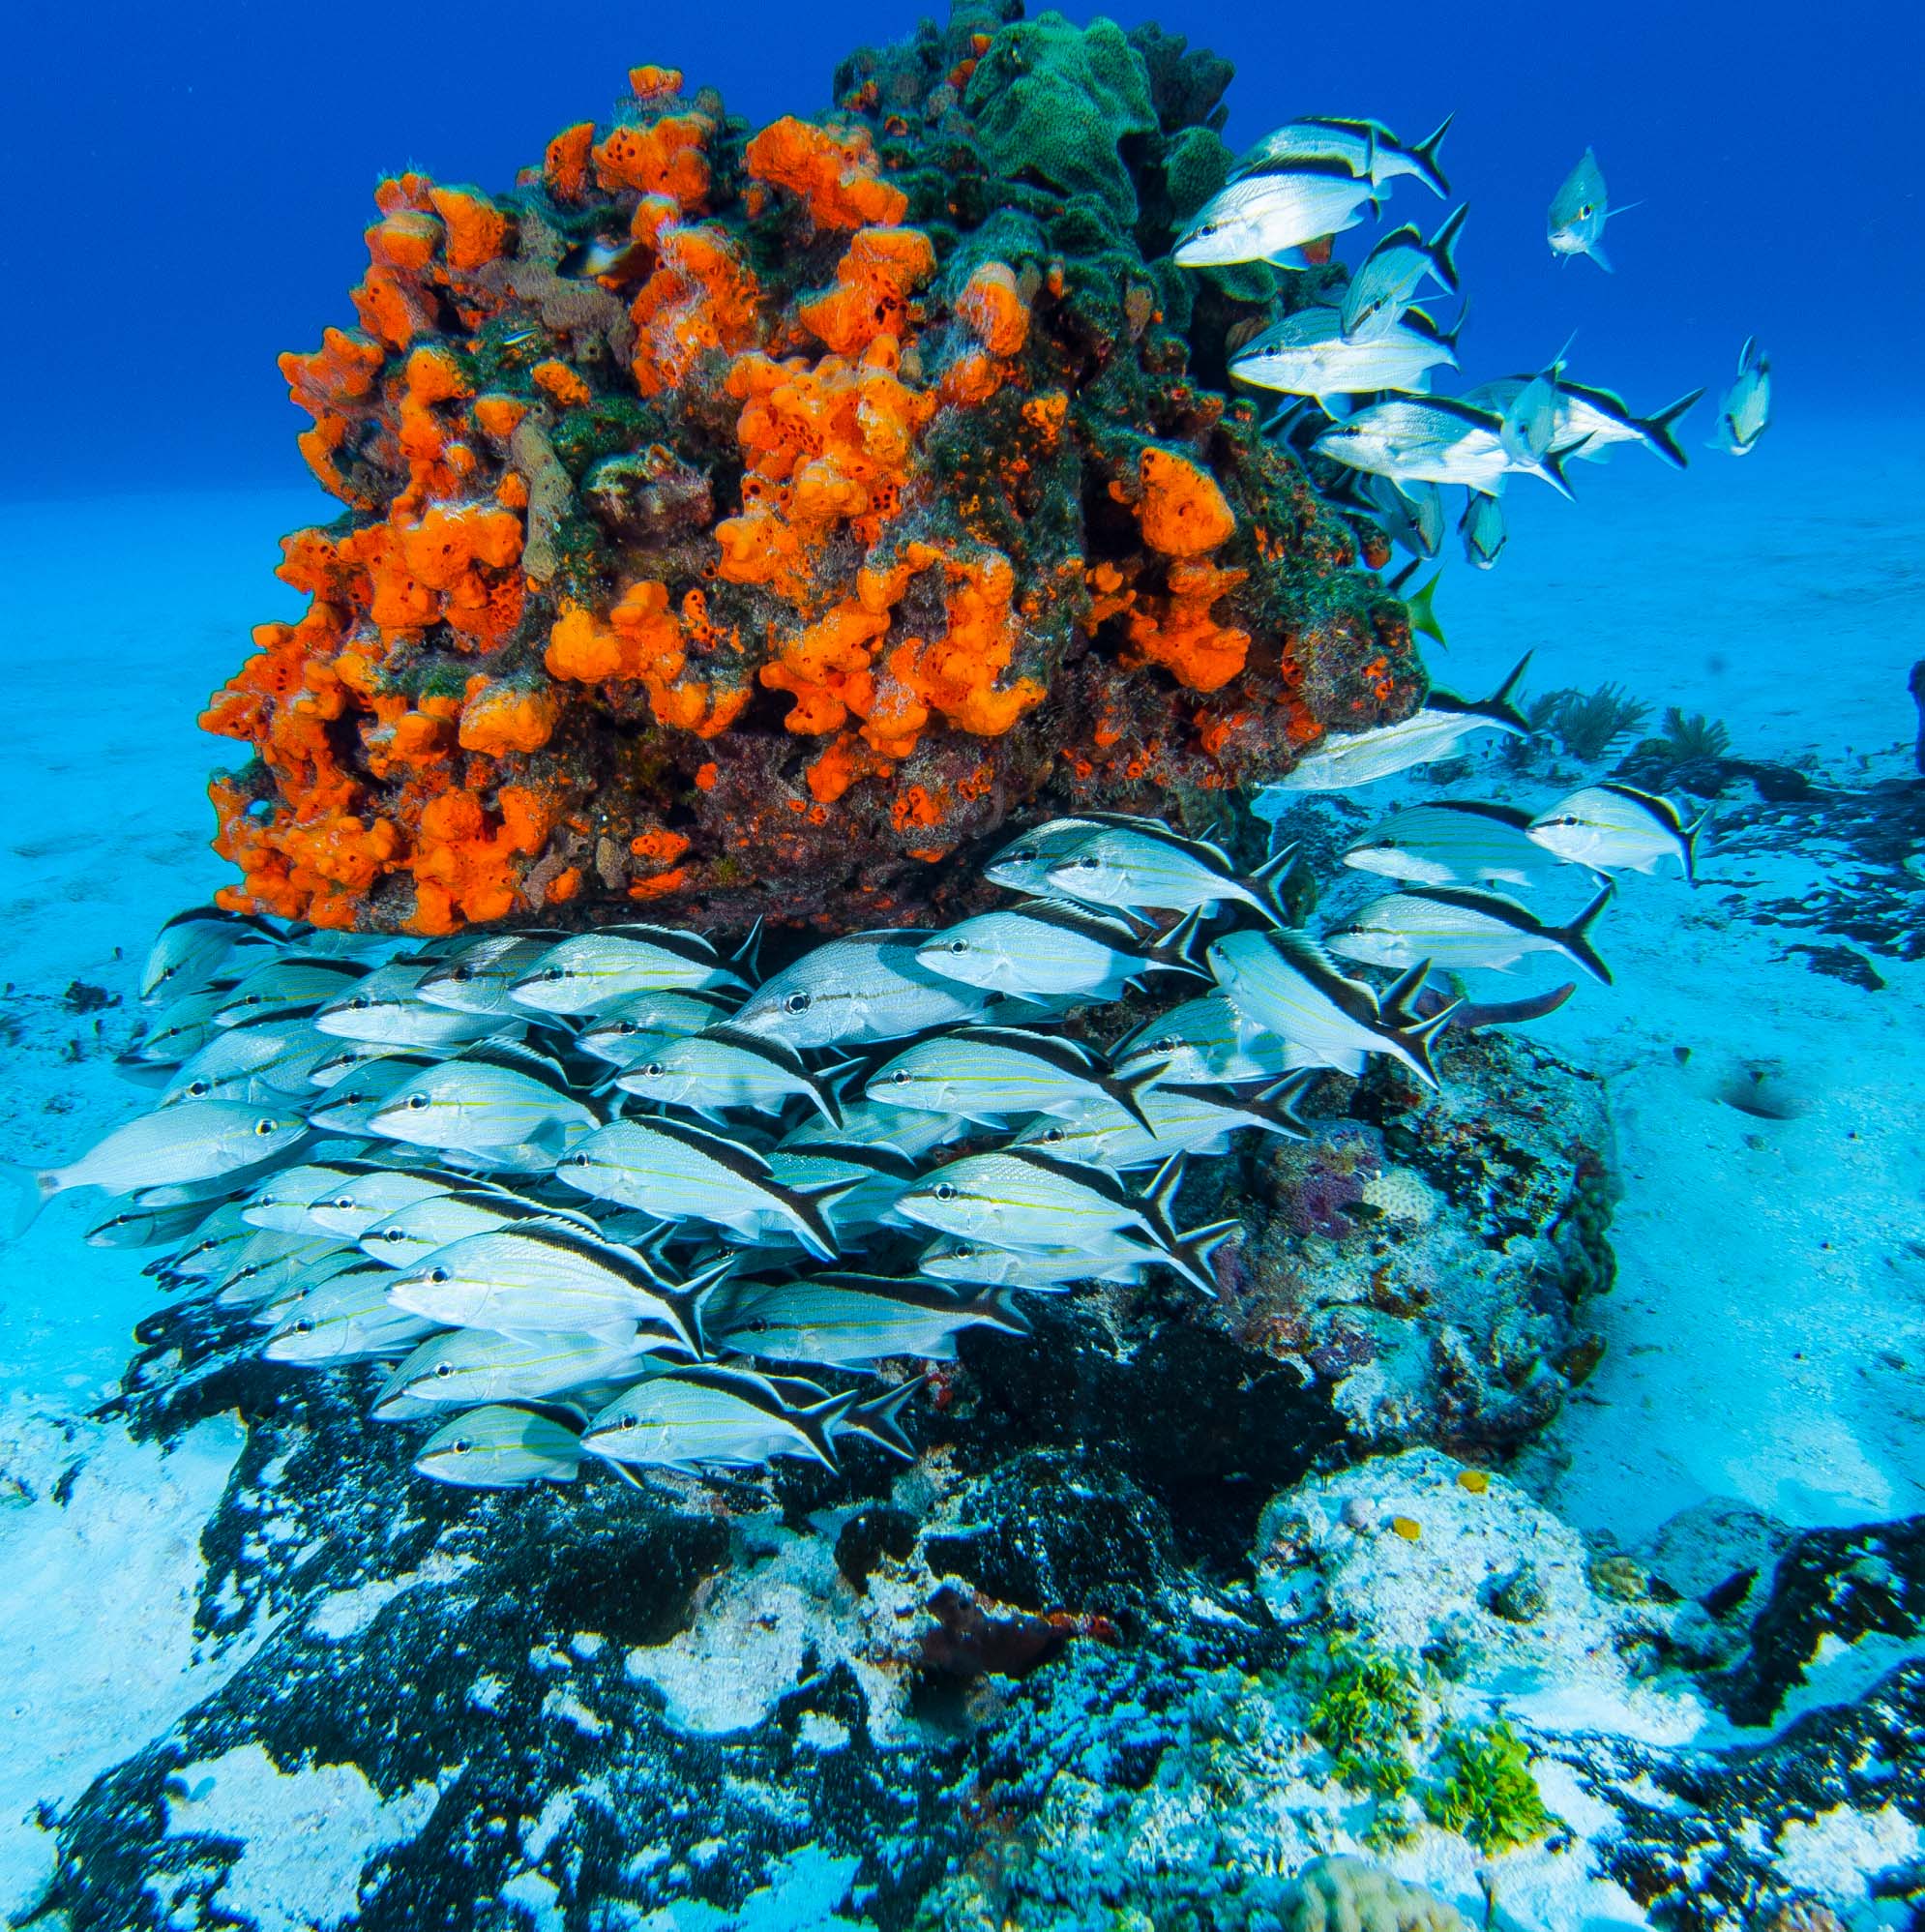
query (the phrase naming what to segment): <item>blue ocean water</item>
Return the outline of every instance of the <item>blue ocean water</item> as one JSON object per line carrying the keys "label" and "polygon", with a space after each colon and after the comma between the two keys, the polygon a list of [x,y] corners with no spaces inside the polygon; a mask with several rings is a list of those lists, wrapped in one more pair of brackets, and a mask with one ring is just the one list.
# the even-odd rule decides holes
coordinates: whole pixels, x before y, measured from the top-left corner
{"label": "blue ocean water", "polygon": [[[1432,676],[1479,698],[1528,650],[1530,695],[1617,683],[1647,715],[1607,757],[1478,753],[1471,789],[1532,809],[1611,768],[1671,705],[1726,726],[1701,885],[1626,874],[1604,929],[1614,976],[1518,1034],[1514,1058],[1465,1072],[1464,1134],[1498,1136],[1513,1159],[1492,1200],[1535,1212],[1532,1174],[1608,1152],[1615,1283],[1588,1303],[1567,1400],[1494,1445],[1475,1419],[1410,1421],[1405,1389],[1449,1387],[1457,1339],[1509,1293],[1408,1165],[1355,1198],[1422,1251],[1407,1305],[1445,1305],[1425,1369],[1389,1351],[1344,1384],[1368,1454],[1311,1457],[1226,1563],[1199,1560],[1177,1533],[1257,1481],[1232,1456],[1200,1469],[1170,1527],[1144,1529],[1061,1440],[995,1480],[941,1451],[877,1502],[719,1489],[684,1505],[714,1533],[696,1556],[615,1516],[549,1600],[543,1527],[504,1564],[514,1512],[464,1518],[404,1483],[361,1491],[334,1438],[217,1373],[163,1432],[130,1420],[130,1336],[163,1304],[133,1254],[81,1243],[99,1211],[60,1199],[0,1259],[0,1566],[15,1739],[0,1776],[0,1912],[69,1925],[642,1927],[1300,1925],[1315,1859],[1355,1857],[1507,1927],[1900,1925],[1917,1909],[1925,1817],[1911,1751],[1925,1653],[1925,1201],[1914,1088],[1925,1026],[1912,662],[1925,657],[1925,484],[1914,376],[1925,269],[1903,89],[1925,65],[1925,33],[1906,10],[1704,7],[1563,21],[1529,8],[1227,9],[1120,8],[1232,59],[1229,145],[1301,111],[1375,114],[1412,139],[1454,113],[1444,160],[1467,204],[1466,379],[1537,367],[1575,335],[1571,369],[1646,409],[1729,379],[1746,336],[1771,351],[1778,420],[1747,460],[1708,452],[1710,399],[1686,422],[1686,475],[1633,448],[1574,470],[1577,503],[1517,480],[1498,567],[1472,573],[1447,535]],[[15,22],[0,124],[17,201],[0,247],[14,458],[0,483],[0,645],[11,675],[15,808],[0,865],[4,1153],[37,1168],[73,1157],[131,1108],[111,1062],[151,935],[230,877],[207,847],[206,770],[231,754],[193,727],[256,623],[297,617],[304,602],[270,576],[281,532],[332,514],[307,480],[275,355],[349,321],[374,179],[405,164],[498,188],[563,124],[608,108],[636,61],[676,64],[753,122],[824,109],[843,54],[911,30],[914,10],[578,11],[551,22],[491,6],[351,19],[224,3],[171,12],[120,4]],[[1514,1726],[1557,1828],[1510,1847],[1450,1821],[1446,1778],[1493,1720]],[[961,1578],[1031,1653],[933,1688],[905,1665],[935,1590]],[[1544,205],[1587,143],[1629,212],[1608,229],[1614,275],[1549,254]],[[1347,1767],[1328,1713],[1347,1647],[1404,1676],[1374,1680],[1403,1774]],[[1205,1358],[1171,1349],[1146,1430],[1202,1442],[1187,1406],[1231,1400]],[[1328,1216],[1305,1236],[1329,1310],[1368,1305],[1373,1288]],[[1049,1562],[984,1542],[1010,1491],[1051,1495]],[[1096,1399],[1067,1366],[1022,1388],[1035,1429]],[[1269,1345],[1335,1376],[1343,1352],[1324,1329]],[[1366,821],[1339,805],[1292,829],[1348,838]],[[1437,788],[1407,773],[1368,804],[1426,803]],[[1451,204],[1405,193],[1395,216],[1430,223]]]}

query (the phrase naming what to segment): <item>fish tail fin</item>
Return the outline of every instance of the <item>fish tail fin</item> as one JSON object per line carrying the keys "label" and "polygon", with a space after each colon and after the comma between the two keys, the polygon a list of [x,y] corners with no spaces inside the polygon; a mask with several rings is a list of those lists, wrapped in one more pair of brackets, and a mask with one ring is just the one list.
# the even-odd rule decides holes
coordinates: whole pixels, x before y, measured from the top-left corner
{"label": "fish tail fin", "polygon": [[1188,973],[1206,980],[1210,975],[1198,964],[1194,950],[1203,920],[1203,909],[1199,907],[1191,909],[1154,945],[1143,956],[1145,965]]}
{"label": "fish tail fin", "polygon": [[[807,1096],[815,1111],[839,1131],[844,1125],[836,1080],[830,1075],[810,1077],[806,1088]],[[833,1070],[840,1073],[846,1069]]]}
{"label": "fish tail fin", "polygon": [[1434,1016],[1398,1027],[1397,1037],[1409,1064],[1423,1083],[1435,1090],[1440,1089],[1440,1081],[1436,1073],[1431,1050],[1436,1036],[1449,1023],[1452,1017],[1463,1003],[1462,999],[1454,999]]}
{"label": "fish tail fin", "polygon": [[863,1437],[904,1461],[914,1461],[916,1450],[901,1424],[901,1412],[929,1381],[926,1374],[852,1405],[839,1420],[839,1433]]}
{"label": "fish tail fin", "polygon": [[861,1184],[861,1180],[838,1180],[799,1187],[771,1188],[793,1213],[795,1225],[806,1246],[822,1261],[833,1261],[840,1255],[840,1249],[825,1211],[827,1207]]}
{"label": "fish tail fin", "polygon": [[1440,568],[1429,580],[1405,599],[1411,631],[1433,638],[1442,648],[1448,648],[1448,640],[1434,609],[1434,596],[1443,574]]}
{"label": "fish tail fin", "polygon": [[1465,297],[1461,302],[1458,314],[1451,328],[1447,331],[1439,329],[1437,333],[1437,341],[1451,350],[1454,355],[1466,322],[1472,306],[1468,297]]}
{"label": "fish tail fin", "polygon": [[1538,461],[1537,472],[1561,495],[1574,503],[1577,499],[1565,472],[1566,453],[1546,450]]}
{"label": "fish tail fin", "polygon": [[835,1450],[835,1430],[858,1405],[860,1390],[851,1390],[829,1397],[806,1408],[786,1410],[786,1418],[801,1434],[817,1460],[832,1471],[839,1471],[840,1466]]}
{"label": "fish tail fin", "polygon": [[1008,1285],[1000,1285],[989,1289],[978,1296],[973,1305],[973,1311],[982,1324],[1015,1335],[1027,1336],[1032,1332],[1031,1323],[1020,1307],[1021,1290]]}
{"label": "fish tail fin", "polygon": [[1431,961],[1425,960],[1415,964],[1399,976],[1379,996],[1378,1013],[1402,1027],[1416,1019],[1415,1000],[1423,989],[1431,968]]}
{"label": "fish tail fin", "polygon": [[1156,1126],[1142,1108],[1140,1093],[1154,1085],[1170,1068],[1168,1059],[1154,1061],[1140,1071],[1126,1077],[1114,1075],[1104,1077],[1098,1084],[1104,1091],[1154,1137]]}
{"label": "fish tail fin", "polygon": [[1183,1249],[1195,1256],[1207,1267],[1212,1263],[1215,1256],[1223,1246],[1242,1232],[1243,1224],[1239,1217],[1233,1217],[1182,1233],[1180,1238]]}
{"label": "fish tail fin", "polygon": [[1291,842],[1275,851],[1248,877],[1247,883],[1260,903],[1258,908],[1278,927],[1290,927],[1299,923],[1290,917],[1288,907],[1277,895],[1299,859],[1301,848],[1299,843]]}
{"label": "fish tail fin", "polygon": [[1311,1139],[1311,1127],[1297,1110],[1297,1103],[1319,1077],[1317,1070],[1306,1069],[1294,1071],[1261,1088],[1253,1101],[1245,1103],[1258,1117],[1287,1139]]}
{"label": "fish tail fin", "polygon": [[1687,884],[1695,888],[1698,882],[1697,868],[1698,842],[1711,819],[1711,807],[1707,806],[1700,815],[1695,822],[1685,829],[1683,853],[1684,861],[1684,875]]}
{"label": "fish tail fin", "polygon": [[1526,651],[1492,698],[1471,708],[1496,726],[1516,735],[1529,737],[1530,726],[1516,706],[1516,700],[1521,691],[1524,677],[1534,653]]}
{"label": "fish tail fin", "polygon": [[730,1254],[697,1271],[676,1286],[657,1289],[655,1293],[670,1309],[684,1336],[698,1358],[708,1353],[703,1324],[703,1311],[722,1284],[737,1267],[740,1257]]}
{"label": "fish tail fin", "polygon": [[1460,289],[1460,281],[1453,252],[1467,217],[1467,204],[1462,204],[1448,217],[1429,243],[1426,250],[1434,271],[1444,287],[1455,295]]}
{"label": "fish tail fin", "polygon": [[764,928],[762,917],[758,915],[742,943],[730,959],[730,966],[740,967],[743,977],[752,985],[759,982],[759,953]]}
{"label": "fish tail fin", "polygon": [[1148,1216],[1160,1234],[1174,1238],[1170,1210],[1184,1176],[1184,1158],[1180,1153],[1171,1156],[1158,1169],[1142,1198]]}
{"label": "fish tail fin", "polygon": [[60,1190],[57,1178],[51,1171],[39,1171],[11,1163],[0,1163],[0,1241],[11,1241],[24,1234],[44,1205]]}
{"label": "fish tail fin", "polygon": [[1705,392],[1701,386],[1646,419],[1634,420],[1633,425],[1644,437],[1655,452],[1675,468],[1682,470],[1688,466],[1687,456],[1672,432],[1672,426],[1691,409]]}
{"label": "fish tail fin", "polygon": [[1454,120],[1454,113],[1446,116],[1440,125],[1424,140],[1409,150],[1411,158],[1419,163],[1420,177],[1440,198],[1447,198],[1451,192],[1450,184],[1441,167],[1438,157],[1441,144]]}
{"label": "fish tail fin", "polygon": [[1208,1298],[1216,1299],[1218,1291],[1210,1258],[1197,1249],[1189,1239],[1167,1229],[1154,1237],[1152,1243],[1159,1259],[1173,1271],[1196,1287]]}
{"label": "fish tail fin", "polygon": [[1614,896],[1616,887],[1614,881],[1607,880],[1584,909],[1555,936],[1582,966],[1602,984],[1613,985],[1613,977],[1609,968],[1590,943],[1588,934]]}

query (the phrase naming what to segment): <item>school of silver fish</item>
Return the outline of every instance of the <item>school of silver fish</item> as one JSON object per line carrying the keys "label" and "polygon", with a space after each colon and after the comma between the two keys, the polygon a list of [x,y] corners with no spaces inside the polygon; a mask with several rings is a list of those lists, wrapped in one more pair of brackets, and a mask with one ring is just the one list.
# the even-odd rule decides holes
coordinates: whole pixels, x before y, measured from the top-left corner
{"label": "school of silver fish", "polygon": [[[1679,470],[1687,463],[1673,428],[1703,395],[1702,387],[1643,417],[1615,394],[1570,378],[1561,354],[1542,370],[1480,382],[1451,397],[1432,392],[1436,373],[1455,370],[1467,301],[1447,330],[1418,301],[1430,287],[1445,298],[1462,296],[1455,252],[1468,210],[1460,204],[1429,239],[1410,223],[1383,233],[1350,271],[1343,296],[1295,297],[1286,283],[1274,320],[1234,347],[1229,373],[1239,384],[1296,400],[1274,419],[1305,456],[1325,461],[1323,494],[1340,511],[1375,520],[1394,543],[1426,560],[1438,555],[1445,520],[1440,490],[1460,486],[1466,494],[1459,528],[1467,563],[1492,569],[1507,541],[1499,498],[1511,475],[1534,476],[1570,497],[1569,461],[1603,461],[1617,443],[1638,442]],[[1415,179],[1441,199],[1452,193],[1438,155],[1450,119],[1411,147],[1375,120],[1311,116],[1276,128],[1237,160],[1227,185],[1190,219],[1171,250],[1178,266],[1200,270],[1259,262],[1296,272],[1327,263],[1334,240],[1382,211],[1397,180]],[[1606,224],[1637,204],[1613,204],[1596,155],[1588,147],[1551,200],[1545,225],[1551,253],[1559,262],[1584,254],[1609,273],[1603,239]],[[1769,358],[1748,340],[1709,447],[1739,456],[1751,452],[1770,421]]]}
{"label": "school of silver fish", "polygon": [[[755,936],[730,957],[692,932],[639,923],[568,936],[527,931],[418,941],[334,935],[197,907],[162,929],[141,976],[146,1024],[121,1070],[155,1088],[157,1104],[60,1169],[8,1171],[21,1227],[46,1199],[86,1187],[112,1198],[90,1241],[163,1251],[146,1272],[256,1332],[268,1359],[308,1370],[378,1364],[370,1415],[428,1431],[414,1467],[431,1479],[482,1489],[573,1480],[580,1470],[705,1471],[797,1457],[831,1465],[851,1437],[910,1454],[900,1417],[921,1383],[912,1364],[949,1361],[967,1329],[1025,1334],[1024,1298],[1166,1270],[1203,1296],[1216,1293],[1212,1258],[1238,1223],[1181,1227],[1173,1205],[1188,1161],[1221,1155],[1242,1135],[1311,1136],[1300,1103],[1324,1072],[1357,1076],[1379,1055],[1435,1089],[1432,1045],[1452,1008],[1417,1008],[1431,969],[1497,970],[1539,953],[1609,981],[1589,936],[1621,871],[1693,865],[1698,833],[1667,800],[1598,784],[1532,815],[1485,803],[1429,803],[1393,814],[1343,855],[1392,889],[1318,937],[1294,923],[1284,896],[1295,850],[1244,872],[1221,847],[1152,818],[1091,811],[1017,834],[984,867],[1010,902],[937,931],[888,929],[829,940],[761,978]],[[1410,722],[1331,746],[1349,785],[1485,724],[1512,729],[1502,698],[1481,708],[1436,695]],[[1066,1025],[1144,987],[1183,996],[1100,1050]],[[1602,883],[1577,917],[1559,923],[1522,900],[1568,875]],[[1383,988],[1347,972],[1340,959],[1387,969]]]}

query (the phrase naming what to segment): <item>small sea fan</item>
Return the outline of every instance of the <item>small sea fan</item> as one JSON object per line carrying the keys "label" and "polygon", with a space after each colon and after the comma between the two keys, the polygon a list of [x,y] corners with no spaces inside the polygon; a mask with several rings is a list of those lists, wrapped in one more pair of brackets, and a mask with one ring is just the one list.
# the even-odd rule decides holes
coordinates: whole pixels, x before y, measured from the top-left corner
{"label": "small sea fan", "polygon": [[1617,739],[1640,727],[1648,715],[1648,706],[1633,698],[1623,687],[1608,681],[1589,694],[1563,693],[1549,721],[1567,754],[1587,763],[1602,758]]}
{"label": "small sea fan", "polygon": [[1702,713],[1686,714],[1675,705],[1667,708],[1664,714],[1661,743],[1668,758],[1676,762],[1722,758],[1729,753],[1731,741],[1729,729],[1724,724]]}

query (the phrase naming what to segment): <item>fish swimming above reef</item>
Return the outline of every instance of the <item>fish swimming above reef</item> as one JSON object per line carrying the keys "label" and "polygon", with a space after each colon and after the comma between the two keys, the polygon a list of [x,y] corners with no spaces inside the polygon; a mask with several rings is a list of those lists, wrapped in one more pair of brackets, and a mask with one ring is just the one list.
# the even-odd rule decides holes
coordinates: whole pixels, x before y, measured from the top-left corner
{"label": "fish swimming above reef", "polygon": [[1442,800],[1407,807],[1390,815],[1346,847],[1342,856],[1350,867],[1416,884],[1481,884],[1492,882],[1528,888],[1543,883],[1563,872],[1562,856],[1531,836],[1532,815],[1524,809],[1496,803]]}
{"label": "fish swimming above reef", "polygon": [[1315,159],[1291,163],[1288,169],[1249,174],[1219,191],[1186,225],[1170,253],[1176,265],[1192,269],[1261,261],[1280,267],[1298,268],[1310,265],[1305,247],[1355,226],[1376,204],[1377,190],[1367,173],[1357,173],[1347,159]]}
{"label": "fish swimming above reef", "polygon": [[[1638,418],[1615,392],[1573,381],[1558,370],[1551,373],[1557,399],[1549,450],[1559,459],[1577,458],[1588,461],[1606,461],[1611,449],[1622,442],[1640,442],[1676,469],[1685,469],[1688,461],[1672,430],[1704,394],[1698,388],[1648,417]],[[1511,411],[1522,392],[1538,377],[1515,375],[1490,380],[1465,392],[1462,401],[1503,416]]]}
{"label": "fish swimming above reef", "polygon": [[1339,162],[1379,186],[1405,176],[1419,180],[1441,199],[1451,191],[1438,163],[1438,151],[1455,116],[1448,116],[1426,139],[1407,148],[1380,122],[1362,118],[1311,117],[1287,123],[1264,135],[1238,158],[1232,169],[1232,181],[1266,172],[1291,169],[1312,162]]}
{"label": "fish swimming above reef", "polygon": [[1350,341],[1344,338],[1338,310],[1314,306],[1299,310],[1265,329],[1238,347],[1229,367],[1232,378],[1258,388],[1311,397],[1327,409],[1331,399],[1387,391],[1422,391],[1434,368],[1456,368],[1455,334],[1441,332],[1422,310],[1410,309],[1370,338]]}
{"label": "fish swimming above reef", "polygon": [[1771,422],[1771,375],[1769,359],[1755,338],[1748,338],[1740,350],[1737,376],[1719,403],[1715,437],[1708,446],[1725,453],[1739,456],[1750,454]]}
{"label": "fish swimming above reef", "polygon": [[1500,499],[1474,491],[1467,491],[1465,511],[1458,524],[1466,559],[1474,568],[1487,570],[1495,566],[1508,540]]}
{"label": "fish swimming above reef", "polygon": [[1607,873],[1620,870],[1654,871],[1663,857],[1675,857],[1687,883],[1696,884],[1696,845],[1709,818],[1709,807],[1689,825],[1673,801],[1631,787],[1607,783],[1576,790],[1532,820],[1526,829],[1527,838],[1559,858]]}
{"label": "fish swimming above reef", "polygon": [[1553,253],[1561,259],[1585,253],[1608,273],[1613,270],[1601,242],[1607,221],[1640,204],[1635,203],[1614,208],[1610,203],[1606,184],[1592,148],[1587,147],[1551,201],[1547,216],[1547,237]]}
{"label": "fish swimming above reef", "polygon": [[1208,957],[1227,995],[1255,1022],[1316,1054],[1333,1056],[1333,1063],[1354,1062],[1357,1055],[1387,1054],[1435,1090],[1439,1085],[1430,1053],[1431,1042],[1447,1022],[1449,1008],[1429,1019],[1417,1020],[1412,1004],[1429,968],[1420,961],[1380,995],[1367,983],[1345,976],[1323,947],[1306,934],[1288,930],[1268,933],[1236,932],[1211,942]]}
{"label": "fish swimming above reef", "polygon": [[1529,953],[1555,953],[1607,986],[1612,974],[1589,941],[1589,932],[1614,896],[1614,887],[1608,882],[1573,921],[1555,927],[1528,907],[1505,895],[1474,887],[1413,885],[1371,902],[1348,920],[1324,934],[1323,943],[1332,953],[1367,964],[1397,969],[1422,963],[1452,970],[1507,968]]}
{"label": "fish swimming above reef", "polygon": [[419,1473],[455,1486],[487,1489],[518,1487],[537,1481],[568,1482],[575,1480],[582,1454],[578,1432],[543,1412],[510,1405],[492,1404],[469,1412],[443,1425],[425,1442],[413,1466]]}
{"label": "fish swimming above reef", "polygon": [[1539,477],[1569,497],[1560,454],[1547,447],[1534,459],[1521,460],[1504,435],[1508,415],[1444,397],[1395,397],[1366,407],[1320,432],[1312,446],[1316,455],[1402,483],[1413,481],[1462,485],[1480,493],[1497,494],[1509,473],[1521,470]]}
{"label": "fish swimming above reef", "polygon": [[1453,252],[1467,216],[1467,207],[1459,207],[1427,243],[1414,225],[1407,224],[1380,237],[1352,276],[1341,307],[1341,338],[1353,344],[1376,339],[1393,332],[1428,280],[1453,295],[1459,291],[1460,283]]}
{"label": "fish swimming above reef", "polygon": [[1344,790],[1449,755],[1466,735],[1481,728],[1494,728],[1517,737],[1529,737],[1531,728],[1514,704],[1531,656],[1527,652],[1490,698],[1471,702],[1434,687],[1417,712],[1395,724],[1332,737],[1303,758],[1291,770],[1263,789],[1255,808],[1262,813],[1264,800],[1291,792]]}

